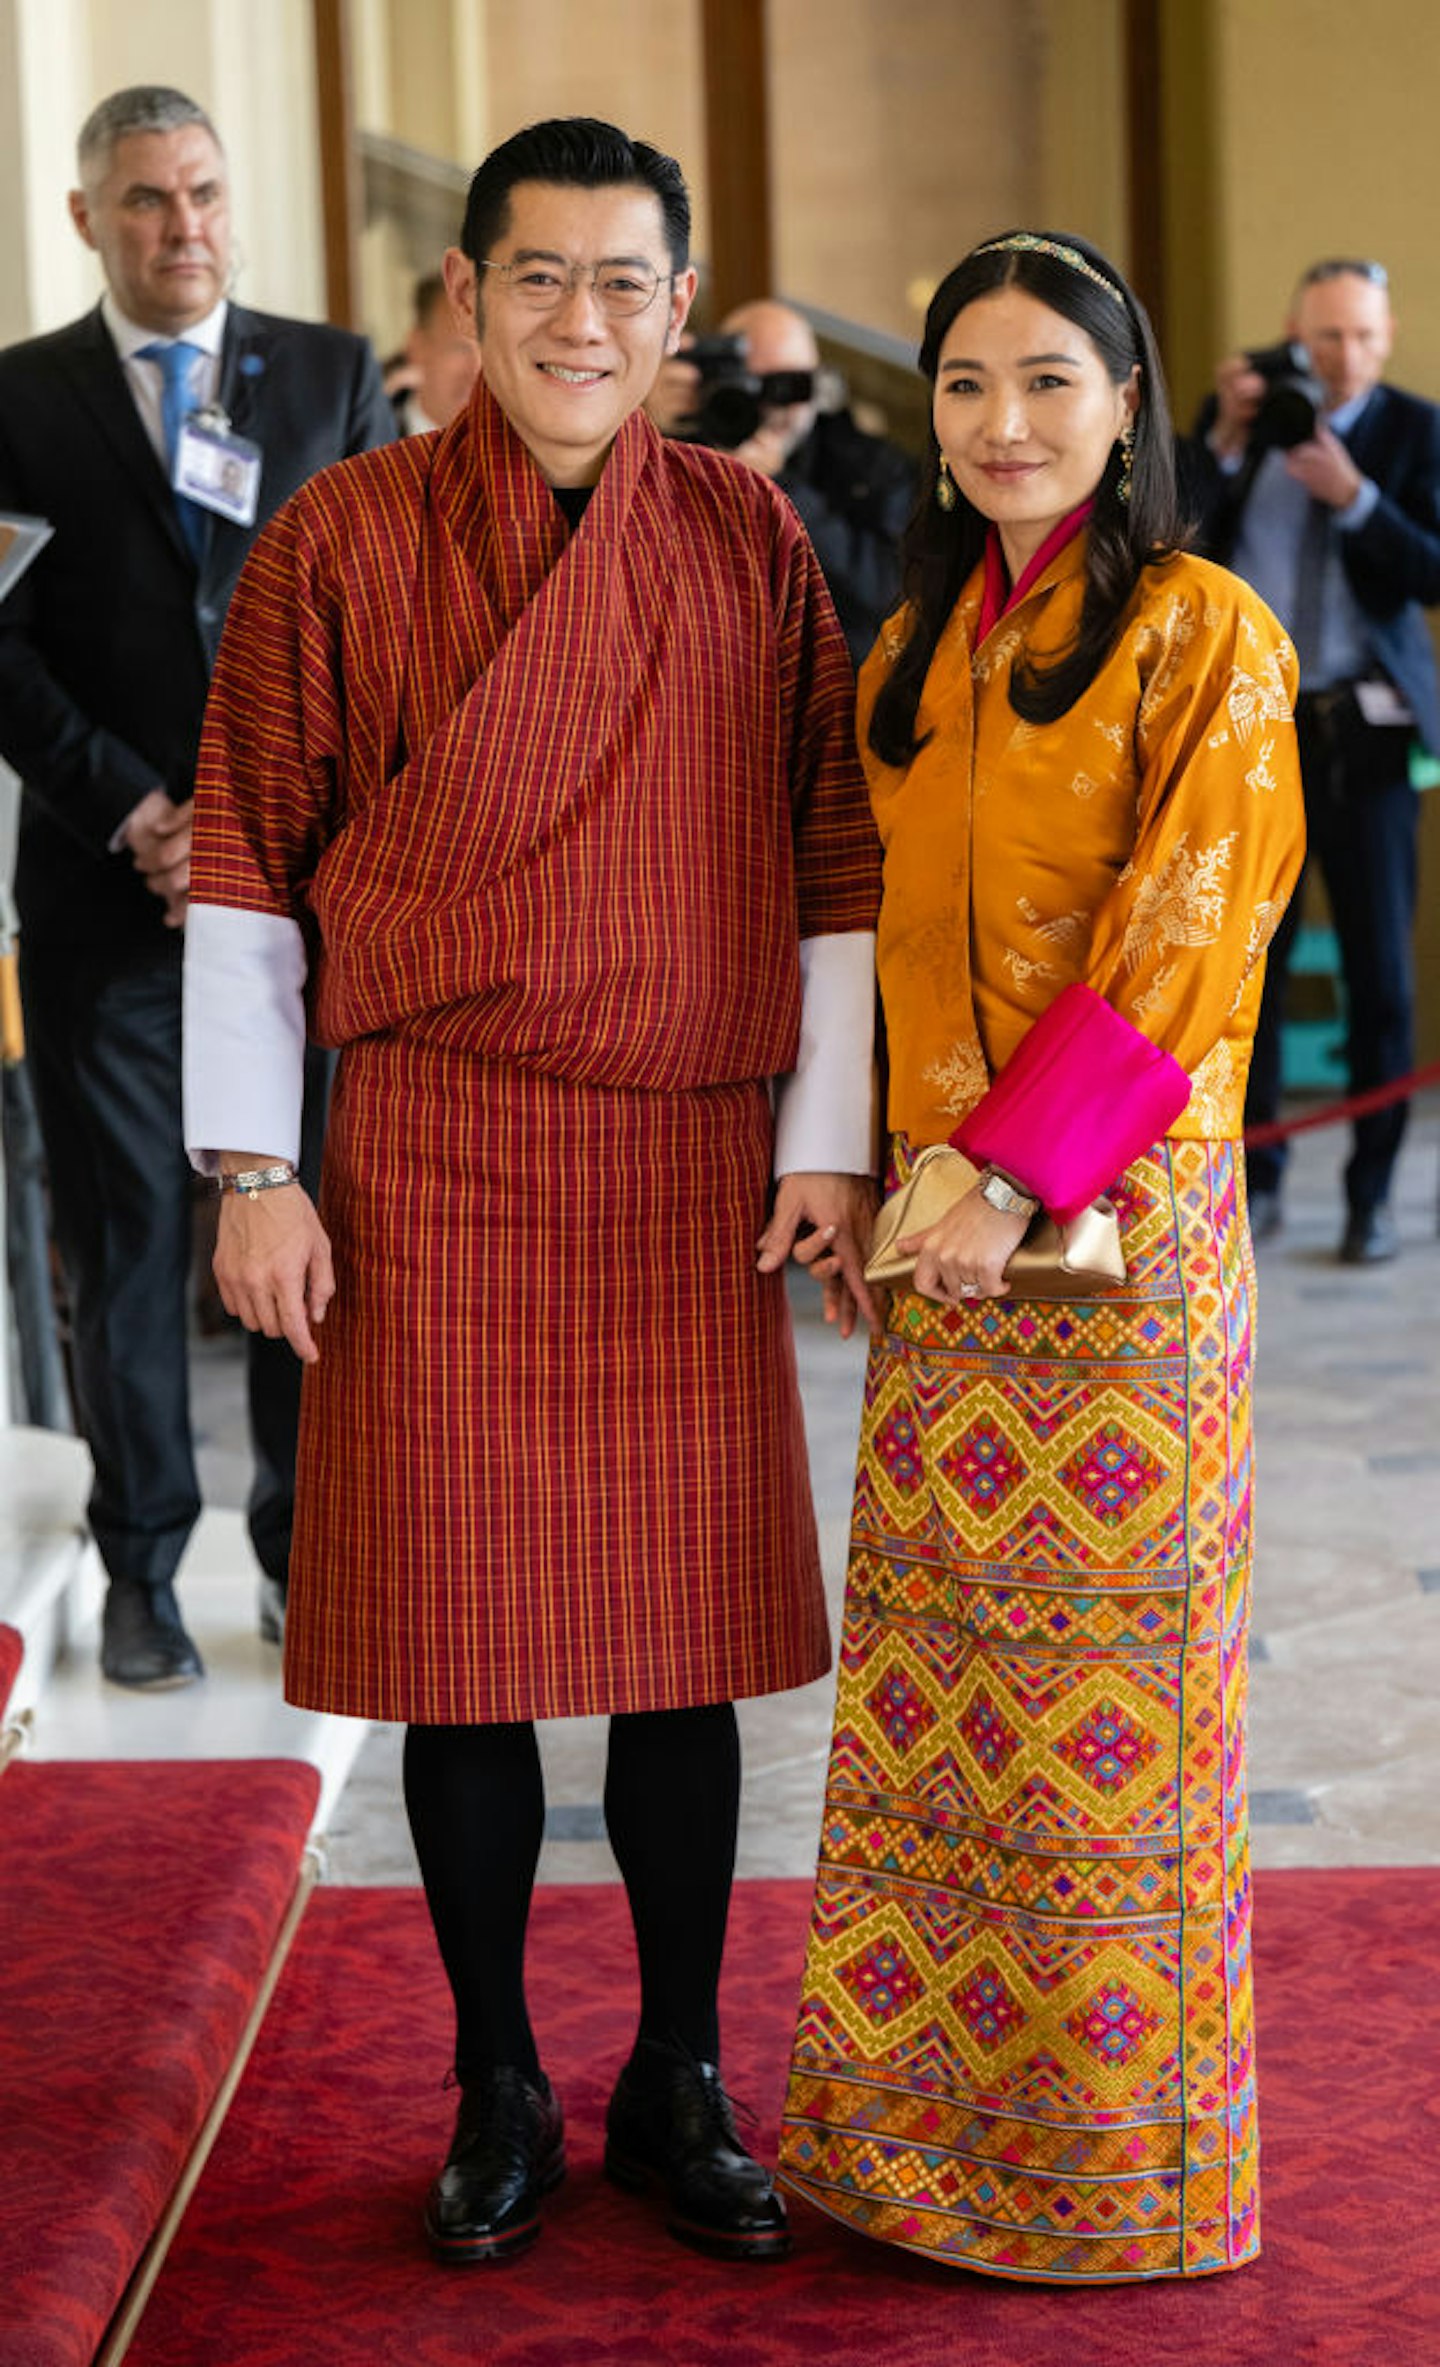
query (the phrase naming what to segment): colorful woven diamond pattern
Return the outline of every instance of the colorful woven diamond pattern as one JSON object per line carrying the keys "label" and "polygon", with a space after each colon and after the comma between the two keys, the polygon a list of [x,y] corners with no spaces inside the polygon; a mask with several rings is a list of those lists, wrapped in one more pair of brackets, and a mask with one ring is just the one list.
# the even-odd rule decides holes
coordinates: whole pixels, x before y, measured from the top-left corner
{"label": "colorful woven diamond pattern", "polygon": [[822,1851],[781,2156],[786,2182],[860,2230],[946,2261],[1023,2278],[1110,2280],[1202,2273],[1239,2265],[1259,2247],[1243,1731],[1251,1552],[1250,1376],[1254,1277],[1231,1146],[1181,1141],[1137,1161],[1118,1188],[1129,1282],[1095,1302],[998,1301],[953,1308],[901,1294],[869,1366]]}

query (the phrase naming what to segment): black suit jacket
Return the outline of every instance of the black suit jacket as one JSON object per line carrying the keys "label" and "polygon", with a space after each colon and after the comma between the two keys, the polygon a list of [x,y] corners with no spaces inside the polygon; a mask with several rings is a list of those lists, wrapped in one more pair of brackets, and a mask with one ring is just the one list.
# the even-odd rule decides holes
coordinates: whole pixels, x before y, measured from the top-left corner
{"label": "black suit jacket", "polygon": [[0,351],[0,509],[39,514],[55,526],[54,538],[0,610],[0,751],[25,783],[16,887],[23,928],[34,942],[153,943],[164,916],[126,855],[107,851],[115,830],[148,790],[161,785],[178,801],[189,796],[211,666],[238,573],[259,527],[320,467],[390,439],[394,422],[369,345],[349,332],[231,307],[226,318],[218,396],[236,431],[258,442],[263,454],[256,524],[246,529],[211,515],[198,569],[182,536],[172,492],[143,427],[100,310],[58,331]]}
{"label": "black suit jacket", "polygon": [[[1422,609],[1440,602],[1440,407],[1384,384],[1376,389],[1343,440],[1360,471],[1375,482],[1381,495],[1365,525],[1339,536],[1342,562],[1353,593],[1367,619],[1377,659],[1411,706],[1421,739],[1432,752],[1440,755],[1440,695],[1434,650]],[[1214,417],[1213,399],[1202,412],[1186,454],[1184,476],[1198,510],[1202,548],[1223,563],[1230,563],[1253,473],[1245,468],[1230,477],[1221,471],[1205,439]]]}
{"label": "black suit jacket", "polygon": [[900,539],[915,503],[918,475],[917,465],[894,445],[859,428],[847,410],[819,414],[810,433],[788,459],[777,481],[798,511],[815,550],[857,671],[868,655],[884,621],[899,602],[901,586]]}

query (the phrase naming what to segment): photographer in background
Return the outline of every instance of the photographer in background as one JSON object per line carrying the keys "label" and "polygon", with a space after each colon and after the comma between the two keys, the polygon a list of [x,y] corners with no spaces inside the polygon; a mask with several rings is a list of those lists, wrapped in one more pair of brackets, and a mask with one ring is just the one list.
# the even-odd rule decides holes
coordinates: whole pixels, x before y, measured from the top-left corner
{"label": "photographer in background", "polygon": [[819,408],[820,356],[813,329],[802,313],[769,299],[749,302],[727,315],[718,338],[696,339],[663,366],[648,408],[663,432],[731,451],[780,485],[802,518],[821,565],[853,662],[859,666],[900,594],[898,541],[914,503],[915,466],[896,446],[859,428],[847,408]]}
{"label": "photographer in background", "polygon": [[[1408,1075],[1414,1064],[1413,926],[1416,894],[1417,801],[1408,769],[1414,743],[1440,755],[1440,685],[1422,608],[1440,601],[1440,409],[1380,381],[1395,336],[1385,269],[1372,261],[1334,260],[1313,264],[1296,288],[1285,333],[1290,344],[1233,355],[1221,365],[1186,455],[1204,549],[1248,580],[1285,624],[1297,648],[1301,688],[1296,710],[1310,850],[1320,866],[1338,941],[1347,1002],[1349,1087],[1355,1093]],[[1404,1101],[1356,1121],[1345,1176],[1347,1215],[1338,1255],[1350,1264],[1394,1258],[1399,1246],[1389,1192],[1409,1108]],[[1248,1126],[1276,1117],[1281,1090],[1280,1032],[1288,961],[1301,908],[1297,894],[1272,944],[1245,1114]],[[1250,1152],[1247,1163],[1252,1224],[1257,1239],[1279,1230],[1282,1146]]]}

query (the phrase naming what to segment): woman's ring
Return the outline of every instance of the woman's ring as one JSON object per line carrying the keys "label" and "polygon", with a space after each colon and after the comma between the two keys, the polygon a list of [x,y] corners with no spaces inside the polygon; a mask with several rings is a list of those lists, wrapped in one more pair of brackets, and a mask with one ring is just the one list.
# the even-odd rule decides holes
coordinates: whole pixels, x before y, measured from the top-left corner
{"label": "woman's ring", "polygon": [[962,1299],[973,1299],[979,1295],[979,1285],[973,1281],[962,1281],[959,1286],[959,1294]]}

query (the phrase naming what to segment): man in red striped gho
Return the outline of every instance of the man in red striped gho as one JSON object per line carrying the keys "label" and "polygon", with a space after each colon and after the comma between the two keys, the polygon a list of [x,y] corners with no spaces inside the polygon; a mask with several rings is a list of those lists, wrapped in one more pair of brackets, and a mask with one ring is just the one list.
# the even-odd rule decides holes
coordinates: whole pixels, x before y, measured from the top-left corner
{"label": "man in red striped gho", "polygon": [[[480,165],[445,276],[454,308],[477,323],[483,375],[452,425],[323,472],[282,510],[256,547],[232,606],[202,749],[187,953],[187,1142],[224,1191],[216,1272],[226,1304],[250,1327],[288,1339],[307,1367],[285,1665],[288,1698],[312,1709],[406,1723],[406,1806],[456,2013],[457,2130],[425,2211],[431,2246],[452,2263],[508,2258],[539,2233],[541,2197],[564,2175],[562,2120],[526,2011],[523,1944],[545,1813],[535,1718],[608,1713],[606,1824],[632,1906],[642,1980],[638,2035],[609,2107],[605,2167],[622,2186],[660,2191],[674,2235],[723,2257],[772,2257],[788,2243],[781,2200],[740,2141],[718,2068],[717,1988],[734,1858],[740,1772],[733,1701],[816,1679],[830,1655],[783,1273],[790,1252],[820,1278],[831,1319],[872,1318],[860,1266],[871,1206],[870,1025],[878,851],[854,751],[849,660],[812,551],[791,508],[761,474],[706,448],[662,440],[641,406],[694,298],[687,192],[675,162],[607,125],[573,118],[523,130]],[[318,1210],[292,1175],[306,1027],[340,1054]]]}

